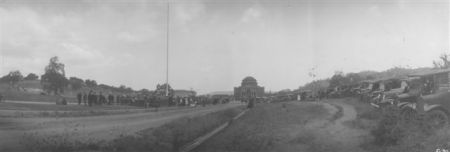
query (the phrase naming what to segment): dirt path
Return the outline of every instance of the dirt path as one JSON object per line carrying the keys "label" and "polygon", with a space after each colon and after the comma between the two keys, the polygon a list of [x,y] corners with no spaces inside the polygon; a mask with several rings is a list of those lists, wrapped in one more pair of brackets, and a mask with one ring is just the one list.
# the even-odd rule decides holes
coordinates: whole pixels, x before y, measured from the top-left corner
{"label": "dirt path", "polygon": [[343,147],[345,148],[345,151],[352,152],[365,152],[359,146],[369,132],[366,130],[357,129],[349,127],[350,126],[345,125],[345,122],[351,121],[356,119],[357,115],[355,108],[351,105],[344,102],[344,100],[352,100],[350,99],[338,99],[334,100],[327,100],[317,104],[322,104],[325,108],[329,110],[329,112],[340,117],[334,120],[328,121],[318,121],[307,125],[311,128],[320,128],[323,135],[332,140],[339,143]]}
{"label": "dirt path", "polygon": [[226,104],[226,105],[192,108],[179,110],[155,112],[113,115],[84,117],[62,118],[0,118],[0,151],[20,151],[24,149],[19,143],[22,139],[24,133],[36,133],[40,136],[45,136],[70,132],[73,132],[73,138],[84,139],[96,139],[109,140],[121,135],[126,135],[135,133],[138,131],[148,128],[156,127],[175,119],[187,116],[196,116],[229,108],[239,106],[239,104]]}

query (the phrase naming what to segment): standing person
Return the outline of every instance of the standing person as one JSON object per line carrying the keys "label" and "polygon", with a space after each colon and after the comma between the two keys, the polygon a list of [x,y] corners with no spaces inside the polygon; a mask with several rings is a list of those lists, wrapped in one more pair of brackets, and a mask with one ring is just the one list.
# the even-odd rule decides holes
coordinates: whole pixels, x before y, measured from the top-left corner
{"label": "standing person", "polygon": [[88,95],[88,106],[90,106],[91,108],[94,99],[92,98],[94,98],[93,91],[91,90]]}
{"label": "standing person", "polygon": [[254,104],[254,98],[250,98],[249,102],[248,103],[247,109],[248,107],[248,109],[253,108]]}
{"label": "standing person", "polygon": [[144,104],[144,107],[147,108],[149,107],[149,99],[147,95],[144,96],[144,102],[143,100]]}
{"label": "standing person", "polygon": [[160,105],[160,101],[161,99],[154,97],[153,99],[155,100],[153,100],[155,104],[155,109],[157,113],[158,110]]}
{"label": "standing person", "polygon": [[77,95],[78,105],[81,105],[82,97],[82,95],[80,91]]}
{"label": "standing person", "polygon": [[108,104],[111,105],[112,104],[114,100],[114,96],[111,94],[109,94],[108,97]]}
{"label": "standing person", "polygon": [[87,105],[88,96],[85,91],[83,94],[83,103],[86,107]]}
{"label": "standing person", "polygon": [[173,104],[173,96],[169,96],[168,101],[168,106],[172,106]]}
{"label": "standing person", "polygon": [[95,93],[94,91],[94,102],[93,100],[94,105],[99,105],[99,96],[96,91]]}
{"label": "standing person", "polygon": [[202,102],[202,106],[205,107],[206,105],[206,99],[204,98],[200,98],[201,102]]}
{"label": "standing person", "polygon": [[121,97],[118,93],[118,95],[116,95],[116,105],[121,105],[121,101],[120,103],[121,99]]}
{"label": "standing person", "polygon": [[104,95],[103,95],[101,91],[99,94],[99,104],[101,105],[106,104],[106,99]]}
{"label": "standing person", "polygon": [[97,103],[97,97],[96,92],[92,92],[92,96],[91,99],[92,97],[91,101],[91,105],[96,105]]}

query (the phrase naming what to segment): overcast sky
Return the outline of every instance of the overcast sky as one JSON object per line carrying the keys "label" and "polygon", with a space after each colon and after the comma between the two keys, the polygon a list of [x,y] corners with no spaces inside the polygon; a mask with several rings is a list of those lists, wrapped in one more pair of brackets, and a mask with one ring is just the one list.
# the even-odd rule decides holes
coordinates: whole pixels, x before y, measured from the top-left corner
{"label": "overcast sky", "polygon": [[318,78],[330,77],[337,69],[346,73],[367,70],[385,70],[394,66],[411,67],[423,67],[432,65],[432,61],[449,49],[449,0],[326,0],[315,1],[311,0],[265,1],[244,0],[236,1],[222,0],[164,1],[142,0],[0,0],[0,24],[1,76],[12,70],[19,70],[25,75],[31,72],[42,75],[50,57],[57,55],[66,66],[67,77],[74,76],[86,79],[94,79],[101,83],[117,86],[122,84],[138,89],[147,88],[153,90],[158,83],[165,83],[167,1],[170,2],[169,50],[170,54],[169,67],[169,79],[171,86],[177,89],[193,89],[201,93],[229,90],[238,85],[245,76],[254,76],[260,85],[266,87],[266,91],[275,91],[287,88],[294,89],[312,80],[308,73],[315,72]]}

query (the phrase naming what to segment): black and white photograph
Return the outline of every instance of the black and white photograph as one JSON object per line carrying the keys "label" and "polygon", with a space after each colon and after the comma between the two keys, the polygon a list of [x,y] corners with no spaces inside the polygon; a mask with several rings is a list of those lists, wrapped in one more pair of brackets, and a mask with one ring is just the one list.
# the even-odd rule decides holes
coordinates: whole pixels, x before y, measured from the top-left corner
{"label": "black and white photograph", "polygon": [[450,0],[0,0],[0,152],[450,152]]}

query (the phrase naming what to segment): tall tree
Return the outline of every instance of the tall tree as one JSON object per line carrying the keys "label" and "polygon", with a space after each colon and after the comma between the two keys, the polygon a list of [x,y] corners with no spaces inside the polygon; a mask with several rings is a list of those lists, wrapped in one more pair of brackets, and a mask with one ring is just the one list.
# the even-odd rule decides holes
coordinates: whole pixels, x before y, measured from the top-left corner
{"label": "tall tree", "polygon": [[94,80],[90,80],[89,79],[85,80],[85,82],[86,86],[91,87],[89,88],[96,87],[98,85],[96,81]]}
{"label": "tall tree", "polygon": [[359,82],[363,80],[363,79],[359,74],[355,73],[348,73],[347,75],[346,73],[346,78],[348,81],[348,83],[353,84],[359,83]]}
{"label": "tall tree", "polygon": [[165,83],[161,85],[159,84],[157,84],[156,88],[154,94],[155,92],[155,95],[161,96],[165,96],[166,89],[168,86],[168,90],[169,96],[173,95],[174,91],[170,85],[166,83]]}
{"label": "tall tree", "polygon": [[65,66],[63,63],[59,62],[59,60],[57,56],[50,58],[49,64],[45,67],[45,74],[41,76],[41,82],[43,86],[44,91],[45,90],[49,93],[54,92],[54,94],[62,93],[64,92],[64,88],[68,86],[68,81],[66,77],[65,76]]}
{"label": "tall tree", "polygon": [[25,80],[37,80],[39,78],[38,75],[37,75],[33,73],[29,73],[24,79]]}
{"label": "tall tree", "polygon": [[3,82],[7,82],[10,86],[14,86],[18,84],[17,83],[23,79],[23,76],[19,70],[14,70],[16,71],[10,71],[8,75],[5,75],[5,76],[1,78]]}
{"label": "tall tree", "polygon": [[81,89],[84,84],[84,81],[82,79],[75,77],[70,77],[69,79],[69,83],[71,87],[73,90],[77,90]]}
{"label": "tall tree", "polygon": [[350,83],[349,82],[349,79],[346,77],[345,77],[343,72],[341,71],[336,71],[335,73],[330,80],[330,87],[332,88],[346,84]]}
{"label": "tall tree", "polygon": [[436,68],[445,69],[450,68],[450,54],[443,53],[445,54],[441,54],[439,58],[439,60],[433,61],[434,68]]}

